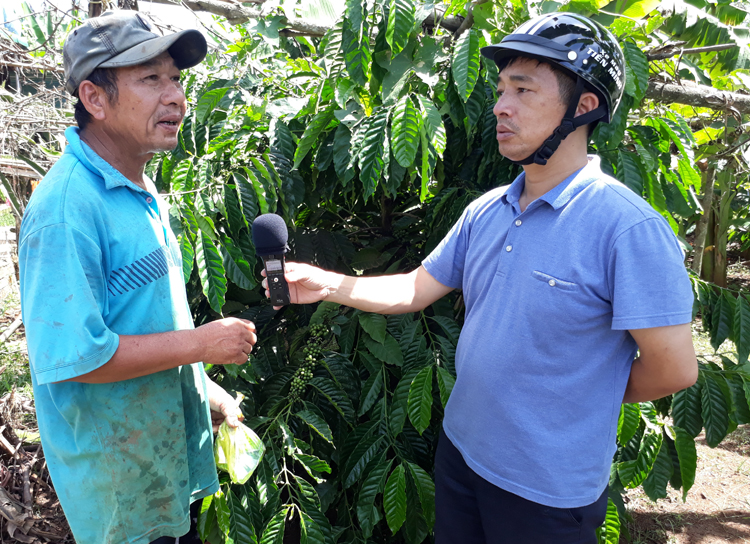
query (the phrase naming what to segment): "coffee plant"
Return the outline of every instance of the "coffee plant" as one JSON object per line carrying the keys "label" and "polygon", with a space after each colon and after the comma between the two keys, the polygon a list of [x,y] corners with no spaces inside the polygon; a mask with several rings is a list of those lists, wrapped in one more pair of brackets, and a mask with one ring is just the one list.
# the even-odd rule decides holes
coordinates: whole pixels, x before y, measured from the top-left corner
{"label": "coffee plant", "polygon": [[[434,512],[433,457],[444,408],[455,380],[455,351],[463,317],[462,295],[456,291],[419,313],[385,317],[327,303],[274,310],[265,298],[250,230],[256,215],[278,212],[290,227],[289,258],[349,274],[389,274],[412,270],[439,243],[468,203],[489,189],[511,182],[521,170],[498,155],[495,133],[496,67],[481,57],[480,47],[496,42],[530,17],[560,9],[592,15],[619,37],[627,62],[625,96],[611,123],[596,127],[590,149],[601,156],[603,168],[649,202],[669,223],[691,253],[696,314],[717,350],[728,339],[735,347],[700,361],[700,378],[694,386],[664,399],[621,407],[607,521],[599,531],[600,542],[614,544],[625,530],[622,492],[640,486],[653,501],[666,496],[668,485],[688,496],[696,471],[695,437],[705,430],[707,444],[716,446],[739,425],[750,423],[750,302],[745,291],[726,288],[727,245],[750,248],[750,202],[746,161],[749,106],[736,91],[749,84],[747,2],[691,0],[606,2],[530,0],[424,3],[411,0],[361,1],[306,0],[293,4],[269,1],[251,22],[234,8],[231,29],[222,16],[215,21],[232,39],[210,33],[216,46],[203,65],[183,73],[190,106],[176,150],[154,156],[146,171],[172,204],[171,223],[182,249],[184,276],[196,325],[230,314],[255,321],[259,339],[248,365],[206,369],[224,387],[244,394],[243,411],[267,447],[262,463],[246,485],[233,485],[223,473],[220,492],[204,500],[199,521],[201,535],[212,543],[419,543],[433,538]],[[49,46],[36,52],[41,58],[53,48],[56,11],[43,26],[29,9],[29,37]],[[690,80],[699,97],[672,84]],[[0,174],[6,189],[13,195],[13,183]],[[39,149],[23,150],[24,161]]]}

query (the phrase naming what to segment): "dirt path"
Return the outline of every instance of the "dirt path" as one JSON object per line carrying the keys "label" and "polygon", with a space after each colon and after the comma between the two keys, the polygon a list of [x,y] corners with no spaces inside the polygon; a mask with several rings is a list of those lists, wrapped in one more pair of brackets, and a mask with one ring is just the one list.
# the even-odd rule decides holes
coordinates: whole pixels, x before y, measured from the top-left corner
{"label": "dirt path", "polygon": [[[671,489],[667,498],[654,503],[640,490],[630,491],[626,497],[627,505],[634,519],[634,523],[628,525],[633,544],[695,544],[750,543],[750,425],[745,425],[730,435],[716,449],[708,448],[701,434],[697,442],[698,464],[695,483],[688,494],[687,502],[682,503],[681,494]],[[621,544],[629,542],[621,537]]]}

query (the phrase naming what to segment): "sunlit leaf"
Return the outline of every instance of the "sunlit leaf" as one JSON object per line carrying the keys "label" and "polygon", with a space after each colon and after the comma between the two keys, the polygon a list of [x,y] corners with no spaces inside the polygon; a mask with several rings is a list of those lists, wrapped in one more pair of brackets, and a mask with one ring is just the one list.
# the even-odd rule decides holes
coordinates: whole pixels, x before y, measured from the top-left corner
{"label": "sunlit leaf", "polygon": [[651,500],[655,501],[660,498],[667,498],[667,486],[672,475],[673,471],[672,461],[669,455],[667,446],[662,443],[650,473],[643,483],[643,489]]}
{"label": "sunlit leaf", "polygon": [[640,408],[638,404],[623,404],[620,410],[620,414],[618,422],[617,437],[619,444],[627,444],[635,434],[640,424]]}
{"label": "sunlit leaf", "polygon": [[334,118],[334,112],[333,108],[329,108],[316,114],[307,126],[297,146],[294,156],[294,163],[293,168],[298,168],[300,164],[314,144],[317,142],[321,134],[328,126]]}
{"label": "sunlit leaf", "polygon": [[417,95],[422,113],[425,132],[428,136],[430,142],[439,155],[445,151],[446,143],[446,133],[442,119],[438,110],[430,100],[421,95]]}
{"label": "sunlit leaf", "polygon": [[224,304],[227,287],[225,276],[225,271],[222,257],[210,237],[205,234],[203,230],[199,230],[196,246],[196,259],[202,287],[212,309],[217,313],[221,313],[221,309]]}
{"label": "sunlit leaf", "polygon": [[479,36],[473,29],[469,29],[460,36],[454,47],[452,70],[458,93],[463,102],[466,102],[474,89],[477,80],[479,75],[480,63]]}
{"label": "sunlit leaf", "polygon": [[288,507],[282,507],[270,520],[263,531],[260,544],[282,544],[284,537],[285,521],[288,511]]}
{"label": "sunlit leaf", "polygon": [[369,199],[374,193],[380,179],[384,166],[384,144],[389,112],[388,108],[380,108],[367,121],[360,130],[364,130],[364,137],[359,155],[360,179],[364,189],[363,196],[365,200]]}
{"label": "sunlit leaf", "polygon": [[597,529],[597,536],[598,544],[618,544],[620,540],[620,520],[618,511],[616,506],[612,499],[608,498],[607,510],[605,520],[603,525]]}
{"label": "sunlit leaf", "polygon": [[231,490],[227,490],[226,497],[227,505],[231,513],[231,517],[229,521],[229,538],[236,543],[242,543],[253,544],[257,543],[257,537],[253,526],[253,522],[250,516],[243,507],[239,499]]}
{"label": "sunlit leaf", "polygon": [[406,168],[410,167],[414,162],[419,144],[419,131],[420,121],[417,109],[414,105],[410,95],[404,95],[396,105],[393,116],[392,125],[392,144],[394,156],[397,162],[402,166]]}
{"label": "sunlit leaf", "polygon": [[393,56],[398,55],[405,46],[408,40],[410,31],[414,25],[415,6],[412,0],[391,0],[388,16],[386,39],[391,48]]}

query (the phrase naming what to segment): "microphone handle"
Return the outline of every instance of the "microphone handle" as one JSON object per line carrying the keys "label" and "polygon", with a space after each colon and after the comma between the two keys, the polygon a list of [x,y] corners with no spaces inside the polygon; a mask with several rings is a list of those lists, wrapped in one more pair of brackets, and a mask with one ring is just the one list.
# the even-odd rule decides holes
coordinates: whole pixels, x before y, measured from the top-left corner
{"label": "microphone handle", "polygon": [[274,306],[282,306],[290,304],[290,296],[287,282],[284,276],[285,262],[283,253],[276,255],[266,255],[261,257],[263,261],[268,281],[269,298]]}

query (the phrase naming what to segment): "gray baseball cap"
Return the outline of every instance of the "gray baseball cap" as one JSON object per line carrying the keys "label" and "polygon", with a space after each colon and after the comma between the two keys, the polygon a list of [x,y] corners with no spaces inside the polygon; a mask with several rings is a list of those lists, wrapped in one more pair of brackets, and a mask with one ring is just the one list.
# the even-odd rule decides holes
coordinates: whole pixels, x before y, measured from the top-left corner
{"label": "gray baseball cap", "polygon": [[68,35],[63,48],[65,81],[67,91],[75,96],[79,85],[97,68],[117,68],[138,65],[156,57],[167,50],[180,70],[196,66],[206,57],[207,45],[205,38],[198,30],[190,29],[166,35],[162,35],[145,15],[131,10],[106,11],[99,17],[89,19],[82,25],[76,28]]}

